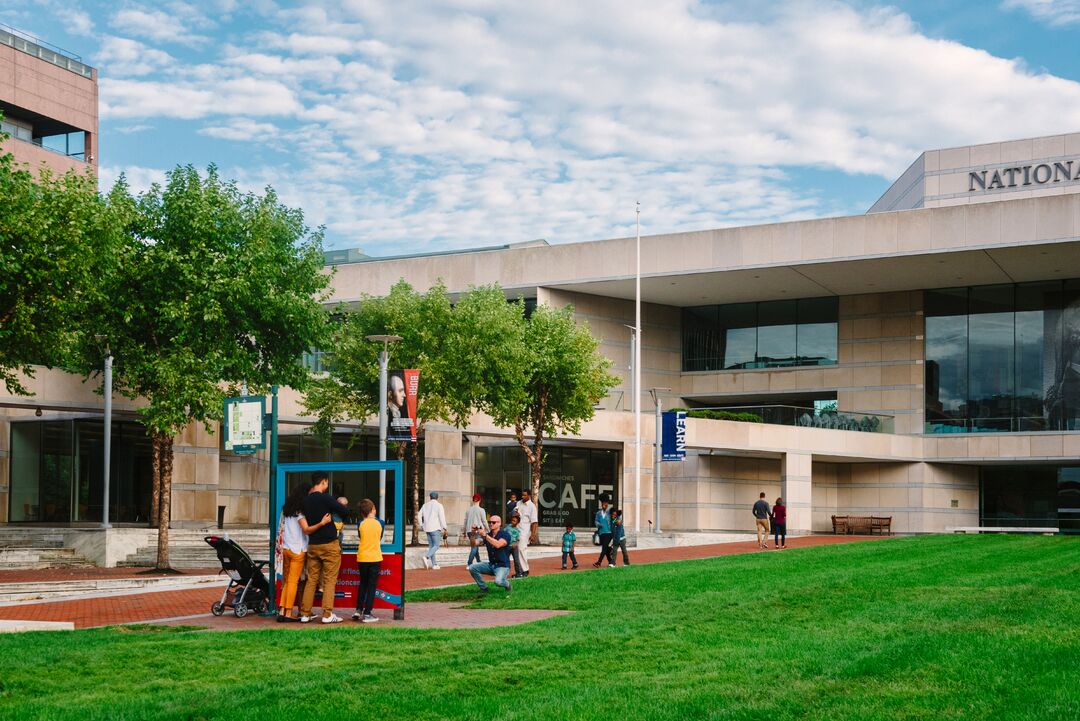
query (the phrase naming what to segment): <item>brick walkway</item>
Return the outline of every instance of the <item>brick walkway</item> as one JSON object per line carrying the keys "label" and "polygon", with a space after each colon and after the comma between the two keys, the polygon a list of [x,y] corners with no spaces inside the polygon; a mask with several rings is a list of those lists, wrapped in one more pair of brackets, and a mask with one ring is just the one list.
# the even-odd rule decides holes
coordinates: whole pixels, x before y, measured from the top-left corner
{"label": "brick walkway", "polygon": [[[162,621],[229,628],[257,628],[272,624],[272,620],[252,618],[236,619],[230,613],[221,619],[213,619],[207,612],[210,604],[219,599],[225,586],[224,576],[221,585],[207,588],[134,594],[111,597],[27,604],[0,608],[0,619],[54,621],[73,621],[77,629],[136,622]],[[710,545],[638,550],[631,550],[631,563],[645,564],[716,557],[744,553],[776,553],[781,551],[757,549],[754,541]],[[37,571],[0,571],[0,582],[53,581],[95,578],[120,578],[134,576],[140,569],[45,569]],[[415,624],[430,627],[461,627],[520,623],[537,619],[528,617],[522,620],[469,618],[464,609],[434,609],[428,614],[421,613]],[[406,572],[406,585],[409,590],[467,583],[472,582],[462,566],[445,566],[438,570],[419,570]],[[801,548],[869,540],[870,537],[844,536],[810,536],[789,539],[789,548]],[[530,576],[572,572],[560,570],[560,557],[532,560]],[[578,559],[581,567],[577,572],[594,572],[591,566],[599,550],[589,545],[579,547]],[[500,611],[476,611],[472,613],[524,613]],[[282,628],[300,627],[302,624],[277,624]],[[417,610],[430,604],[413,604],[408,608]],[[388,619],[390,611],[378,613]],[[411,618],[402,625],[414,625]]]}

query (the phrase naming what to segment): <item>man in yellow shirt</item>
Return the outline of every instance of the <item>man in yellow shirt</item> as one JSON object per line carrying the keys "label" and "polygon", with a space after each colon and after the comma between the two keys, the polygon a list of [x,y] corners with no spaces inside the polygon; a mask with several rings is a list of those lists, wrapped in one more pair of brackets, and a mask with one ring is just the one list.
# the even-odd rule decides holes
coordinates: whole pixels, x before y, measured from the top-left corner
{"label": "man in yellow shirt", "polygon": [[359,542],[357,552],[357,565],[359,581],[356,610],[352,616],[352,620],[367,623],[377,622],[378,618],[373,615],[373,607],[382,558],[381,545],[383,526],[376,516],[375,504],[370,500],[365,498],[359,504],[359,509],[362,520],[358,527]]}

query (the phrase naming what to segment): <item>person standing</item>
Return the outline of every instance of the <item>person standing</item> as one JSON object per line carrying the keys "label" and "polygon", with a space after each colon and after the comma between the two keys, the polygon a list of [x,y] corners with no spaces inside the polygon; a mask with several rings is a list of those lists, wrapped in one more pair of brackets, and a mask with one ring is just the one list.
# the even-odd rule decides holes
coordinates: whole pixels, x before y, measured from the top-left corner
{"label": "person standing", "polygon": [[506,503],[506,512],[504,517],[507,519],[511,519],[516,512],[516,508],[518,504],[518,496],[516,491],[511,490],[509,493],[509,499]]}
{"label": "person standing", "polygon": [[613,509],[611,513],[611,528],[612,536],[611,565],[615,567],[619,550],[621,548],[624,565],[630,565],[630,562],[627,549],[625,528],[623,522],[623,515],[621,511]]}
{"label": "person standing", "polygon": [[513,569],[512,578],[518,578],[522,577],[521,559],[518,548],[521,534],[520,523],[520,516],[515,513],[510,520],[510,525],[505,530],[509,533],[511,540],[510,551],[513,562]]}
{"label": "person standing", "polygon": [[487,516],[480,504],[482,497],[477,493],[472,496],[472,505],[466,510],[464,525],[470,545],[470,549],[466,564],[467,566],[480,561],[479,539],[482,537],[479,531],[488,531]]}
{"label": "person standing", "polygon": [[299,582],[304,566],[309,543],[308,535],[331,522],[332,516],[326,513],[321,521],[313,526],[308,525],[302,511],[303,501],[311,490],[311,483],[303,482],[295,488],[283,505],[279,528],[279,546],[281,558],[282,585],[278,600],[278,622],[294,621],[298,619],[290,615],[297,599]]}
{"label": "person standing", "polygon": [[482,580],[481,575],[490,575],[494,577],[495,584],[504,588],[508,594],[511,590],[511,583],[508,578],[509,570],[509,558],[510,534],[501,528],[501,520],[499,516],[494,515],[489,518],[489,531],[483,533],[482,538],[487,549],[488,561],[474,563],[467,569],[482,593],[488,592],[488,585]]}
{"label": "person standing", "polygon": [[[343,619],[334,613],[334,601],[336,585],[341,563],[341,547],[333,523],[327,523],[310,534],[306,558],[307,581],[301,606],[301,623],[310,622],[316,589],[322,588],[322,624],[340,623]],[[348,510],[327,493],[329,485],[329,475],[323,471],[317,471],[312,474],[312,491],[304,497],[302,507],[306,523],[310,526],[314,526],[323,520],[327,514],[348,515]]]}
{"label": "person standing", "polygon": [[578,569],[578,564],[575,553],[575,549],[576,535],[573,531],[573,524],[568,524],[562,538],[562,561],[561,568],[565,571],[568,555],[574,569]]}
{"label": "person standing", "polygon": [[601,497],[601,507],[597,512],[594,519],[596,530],[601,548],[600,555],[595,563],[593,564],[594,568],[599,568],[606,557],[608,560],[609,566],[613,565],[610,546],[612,537],[610,521],[610,515],[608,509],[609,504],[608,497],[605,495]]}
{"label": "person standing", "polygon": [[440,568],[437,562],[436,555],[442,540],[446,537],[447,528],[444,508],[438,500],[439,495],[437,491],[430,491],[429,500],[420,509],[419,518],[422,529],[427,534],[429,549],[422,559],[426,568],[436,570]]}
{"label": "person standing", "polygon": [[537,509],[531,498],[529,490],[525,489],[520,496],[522,500],[518,503],[516,511],[521,520],[520,525],[521,533],[518,543],[518,552],[521,562],[521,572],[523,576],[528,577],[530,568],[528,554],[528,548],[531,541],[531,537],[538,525]]}
{"label": "person standing", "polygon": [[352,620],[367,623],[377,622],[378,618],[373,615],[373,607],[381,563],[383,558],[380,545],[383,529],[382,525],[376,517],[375,505],[371,500],[365,498],[359,504],[359,509],[362,520],[358,527],[357,567],[359,579],[356,610],[352,616]]}
{"label": "person standing", "polygon": [[768,549],[767,540],[770,530],[769,520],[770,510],[769,505],[765,499],[765,492],[761,492],[758,500],[753,504],[752,513],[756,522],[756,528],[759,547],[764,549]]}
{"label": "person standing", "polygon": [[772,524],[774,535],[774,547],[780,549],[786,548],[786,507],[783,503],[783,498],[777,498],[772,510]]}

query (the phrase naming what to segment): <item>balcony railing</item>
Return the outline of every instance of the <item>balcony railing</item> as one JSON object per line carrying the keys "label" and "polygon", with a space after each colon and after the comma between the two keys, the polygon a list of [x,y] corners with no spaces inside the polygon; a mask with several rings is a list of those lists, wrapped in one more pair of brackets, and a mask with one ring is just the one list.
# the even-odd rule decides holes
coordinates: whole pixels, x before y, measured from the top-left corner
{"label": "balcony railing", "polygon": [[712,417],[721,419],[792,426],[864,432],[887,433],[894,433],[894,419],[891,415],[823,410],[807,407],[783,405],[763,405],[759,406],[742,406],[699,408],[688,409],[688,417]]}
{"label": "balcony railing", "polygon": [[0,43],[8,46],[80,75],[89,79],[93,79],[93,68],[81,62],[81,58],[65,50],[9,26],[0,24]]}

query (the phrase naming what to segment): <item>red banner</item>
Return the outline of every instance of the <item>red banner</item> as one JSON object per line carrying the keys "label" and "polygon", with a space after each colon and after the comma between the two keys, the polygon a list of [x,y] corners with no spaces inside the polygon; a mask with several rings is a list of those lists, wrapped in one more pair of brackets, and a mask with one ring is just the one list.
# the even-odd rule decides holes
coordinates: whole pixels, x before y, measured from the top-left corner
{"label": "red banner", "polygon": [[417,433],[416,415],[417,411],[417,396],[420,371],[416,369],[393,370],[389,373],[386,403],[387,417],[387,439],[391,441],[408,442],[415,442]]}

